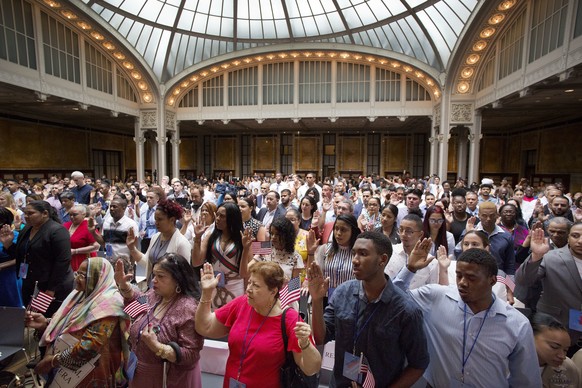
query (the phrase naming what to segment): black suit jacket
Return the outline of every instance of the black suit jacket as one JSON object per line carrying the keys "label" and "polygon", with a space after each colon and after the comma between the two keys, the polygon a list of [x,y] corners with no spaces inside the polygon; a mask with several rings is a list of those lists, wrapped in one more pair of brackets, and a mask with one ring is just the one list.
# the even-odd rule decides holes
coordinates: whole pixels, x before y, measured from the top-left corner
{"label": "black suit jacket", "polygon": [[[285,216],[285,212],[283,208],[279,206],[277,206],[273,219],[274,220],[280,217],[284,217]],[[264,217],[267,213],[268,209],[266,208],[261,208],[258,214],[257,215],[257,219],[263,223],[263,219]]]}
{"label": "black suit jacket", "polygon": [[27,262],[28,266],[27,277],[23,280],[22,295],[25,306],[30,301],[36,282],[40,291],[54,291],[56,300],[63,301],[73,289],[73,276],[71,266],[71,248],[69,232],[60,224],[52,220],[48,220],[30,241],[30,233],[32,228],[28,226],[19,234],[16,246],[11,246],[11,256],[16,257],[16,270],[19,270],[21,263]]}

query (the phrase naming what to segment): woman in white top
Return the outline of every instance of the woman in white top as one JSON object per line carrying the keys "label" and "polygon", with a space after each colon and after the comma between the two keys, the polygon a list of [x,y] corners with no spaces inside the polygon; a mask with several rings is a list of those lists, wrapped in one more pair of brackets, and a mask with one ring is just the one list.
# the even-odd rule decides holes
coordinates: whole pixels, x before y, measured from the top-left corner
{"label": "woman in white top", "polygon": [[147,278],[149,279],[154,264],[156,264],[165,253],[176,253],[180,255],[190,262],[191,244],[181,233],[176,227],[176,220],[181,219],[183,214],[183,210],[181,206],[175,202],[167,200],[163,200],[158,203],[155,213],[155,222],[158,232],[153,235],[149,247],[145,254],[140,252],[137,246],[137,238],[134,233],[133,228],[129,229],[126,242],[133,262],[140,263],[144,257],[145,261],[138,265],[147,265]]}

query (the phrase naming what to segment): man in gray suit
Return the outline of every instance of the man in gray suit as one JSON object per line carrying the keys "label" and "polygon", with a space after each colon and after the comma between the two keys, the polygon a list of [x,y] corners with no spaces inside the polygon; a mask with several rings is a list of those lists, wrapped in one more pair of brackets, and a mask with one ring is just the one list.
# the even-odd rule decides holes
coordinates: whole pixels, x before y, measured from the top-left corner
{"label": "man in gray suit", "polygon": [[537,229],[533,231],[530,248],[532,253],[519,269],[516,275],[516,283],[528,287],[534,284],[537,280],[541,280],[544,290],[537,306],[537,311],[551,315],[557,319],[565,326],[570,328],[569,332],[571,337],[572,345],[567,353],[570,358],[580,347],[579,340],[581,340],[582,332],[574,330],[570,327],[570,308],[578,312],[582,307],[582,222],[577,222],[570,229],[567,246],[550,251],[549,239],[544,237],[543,229]]}

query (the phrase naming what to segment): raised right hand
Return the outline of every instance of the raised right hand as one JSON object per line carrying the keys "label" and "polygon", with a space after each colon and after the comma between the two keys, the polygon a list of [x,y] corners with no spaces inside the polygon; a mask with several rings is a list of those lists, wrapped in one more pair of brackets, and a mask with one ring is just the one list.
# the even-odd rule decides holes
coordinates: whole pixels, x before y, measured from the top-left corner
{"label": "raised right hand", "polygon": [[121,288],[125,289],[130,286],[128,284],[134,276],[131,274],[126,274],[124,268],[124,264],[122,260],[118,259],[115,264],[114,277],[114,279],[117,285]]}
{"label": "raised right hand", "polygon": [[137,238],[133,229],[134,228],[129,228],[126,239],[126,243],[127,247],[131,250],[135,247],[137,242]]}
{"label": "raised right hand", "polygon": [[204,263],[203,267],[200,271],[200,275],[201,279],[200,282],[202,291],[213,291],[217,287],[221,274],[214,275],[214,271],[212,265],[209,263]]}
{"label": "raised right hand", "polygon": [[11,246],[14,239],[14,233],[10,225],[6,224],[0,228],[0,241],[5,248],[7,248]]}
{"label": "raised right hand", "polygon": [[314,261],[308,269],[308,289],[311,296],[313,300],[322,300],[327,294],[329,287],[330,278],[327,278],[324,279],[323,274],[321,267],[316,263]]}
{"label": "raised right hand", "polygon": [[549,239],[545,237],[543,229],[539,228],[532,231],[532,237],[530,245],[530,249],[532,253],[532,261],[536,262],[542,259],[543,257],[550,249]]}
{"label": "raised right hand", "polygon": [[429,257],[429,253],[432,245],[432,240],[429,238],[423,238],[416,243],[412,251],[409,256],[407,267],[411,272],[415,272],[423,268],[427,267],[434,258],[433,256]]}

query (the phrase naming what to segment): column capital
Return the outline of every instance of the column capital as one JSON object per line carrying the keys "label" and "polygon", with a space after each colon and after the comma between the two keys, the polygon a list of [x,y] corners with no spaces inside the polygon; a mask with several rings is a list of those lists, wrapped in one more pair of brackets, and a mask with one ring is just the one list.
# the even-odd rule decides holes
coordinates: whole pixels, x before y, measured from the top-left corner
{"label": "column capital", "polygon": [[173,137],[172,137],[170,141],[170,143],[174,146],[179,146],[177,145],[181,144],[181,140],[177,138]]}
{"label": "column capital", "polygon": [[480,141],[484,135],[480,134],[477,135],[472,132],[470,132],[468,136],[468,140],[472,143],[476,143]]}
{"label": "column capital", "polygon": [[147,140],[145,136],[141,135],[143,136],[135,137],[133,137],[133,139],[138,145],[141,144],[141,145],[145,144]]}

